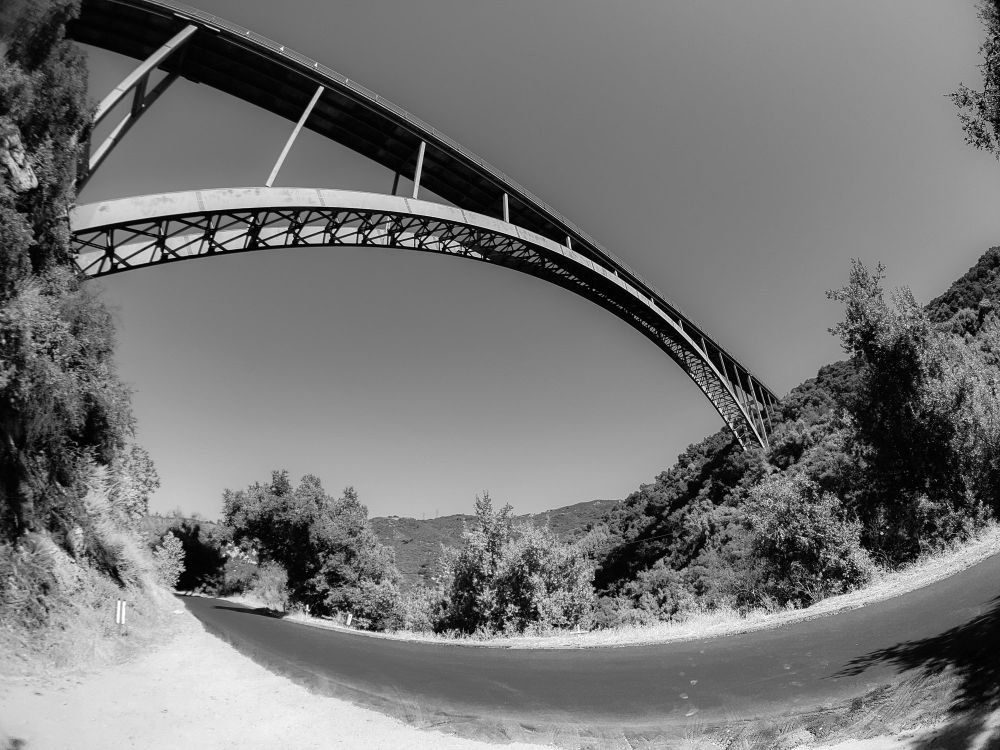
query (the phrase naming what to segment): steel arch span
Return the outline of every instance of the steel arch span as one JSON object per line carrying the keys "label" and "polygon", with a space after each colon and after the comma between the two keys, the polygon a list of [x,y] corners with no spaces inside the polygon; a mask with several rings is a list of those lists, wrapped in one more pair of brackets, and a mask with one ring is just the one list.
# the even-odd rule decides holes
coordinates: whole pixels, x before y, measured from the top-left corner
{"label": "steel arch span", "polygon": [[[401,108],[323,65],[238,25],[171,0],[83,0],[81,16],[68,27],[71,38],[143,61],[98,106],[94,125],[124,103],[127,114],[93,150],[81,176],[88,180],[132,126],[178,76],[200,82],[297,123],[263,188],[199,191],[112,201],[74,209],[70,221],[80,266],[86,275],[97,276],[188,258],[266,248],[336,245],[393,247],[462,256],[512,268],[557,284],[601,305],[643,333],[674,359],[708,398],[742,446],[767,445],[771,412],[778,399],[767,387],[661,293],[570,221],[494,167]],[[396,173],[392,195],[325,190],[270,188],[290,148],[303,126],[348,147]],[[400,175],[412,182],[412,200],[395,195]],[[421,187],[433,192],[455,206],[417,200]],[[158,68],[166,74],[154,87],[151,76]]]}
{"label": "steel arch span", "polygon": [[71,217],[77,264],[86,275],[96,277],[187,259],[257,250],[311,246],[379,247],[422,251],[469,258],[517,270],[561,286],[599,304],[647,336],[672,357],[697,384],[743,444],[765,441],[765,412],[750,406],[748,391],[757,387],[745,376],[734,384],[726,375],[739,372],[723,359],[713,362],[706,351],[685,331],[683,320],[624,279],[568,247],[502,220],[436,203],[389,195],[307,188],[238,188],[194,191],[129,198],[76,207]]}

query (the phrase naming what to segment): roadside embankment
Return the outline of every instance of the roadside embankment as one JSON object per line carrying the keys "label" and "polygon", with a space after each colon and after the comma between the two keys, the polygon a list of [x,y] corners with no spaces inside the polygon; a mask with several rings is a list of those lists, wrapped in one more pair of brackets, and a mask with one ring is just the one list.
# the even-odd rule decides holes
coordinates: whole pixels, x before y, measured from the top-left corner
{"label": "roadside embankment", "polygon": [[[175,613],[177,635],[172,640],[130,662],[88,672],[72,672],[44,679],[4,678],[0,688],[0,748],[17,747],[13,741],[22,740],[24,750],[64,750],[68,748],[141,748],[151,750],[174,750],[180,747],[203,748],[353,748],[483,750],[493,746],[436,732],[419,730],[377,713],[314,693],[266,670],[205,631],[179,604]],[[508,750],[537,750],[541,745],[507,744]]]}

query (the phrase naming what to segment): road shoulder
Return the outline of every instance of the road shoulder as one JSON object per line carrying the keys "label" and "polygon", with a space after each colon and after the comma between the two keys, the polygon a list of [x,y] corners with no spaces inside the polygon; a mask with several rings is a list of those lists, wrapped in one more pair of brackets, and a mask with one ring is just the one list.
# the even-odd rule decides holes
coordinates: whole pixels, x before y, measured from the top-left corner
{"label": "road shoulder", "polygon": [[[484,750],[494,746],[433,731],[416,729],[384,715],[328,697],[321,696],[272,673],[203,630],[197,619],[180,609],[178,633],[170,643],[131,662],[88,673],[64,675],[41,683],[34,681],[6,682],[0,694],[0,747],[12,746],[12,740],[23,740],[25,750],[41,750],[72,747],[147,748],[151,750],[173,750],[179,747],[232,748],[397,748],[457,750]],[[537,750],[542,745],[510,744],[510,750]]]}

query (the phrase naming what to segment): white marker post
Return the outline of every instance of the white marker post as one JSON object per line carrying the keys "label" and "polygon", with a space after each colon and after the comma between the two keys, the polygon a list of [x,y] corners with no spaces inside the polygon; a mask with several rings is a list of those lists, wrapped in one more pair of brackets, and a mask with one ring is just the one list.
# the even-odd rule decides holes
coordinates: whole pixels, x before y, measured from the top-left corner
{"label": "white marker post", "polygon": [[119,627],[120,632],[124,632],[126,617],[126,607],[127,603],[125,600],[118,598],[116,605],[116,623]]}

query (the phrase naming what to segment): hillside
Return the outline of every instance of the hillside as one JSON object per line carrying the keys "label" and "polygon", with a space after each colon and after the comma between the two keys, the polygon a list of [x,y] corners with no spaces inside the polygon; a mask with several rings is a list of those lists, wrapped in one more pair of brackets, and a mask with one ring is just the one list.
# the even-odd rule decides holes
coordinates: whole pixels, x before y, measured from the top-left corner
{"label": "hillside", "polygon": [[[852,267],[849,286],[831,295],[851,308],[841,332],[855,324],[854,343],[866,349],[851,359],[826,366],[783,398],[776,416],[770,452],[741,451],[725,429],[690,446],[671,467],[615,505],[598,529],[603,539],[595,585],[607,603],[609,624],[647,617],[666,620],[698,600],[699,605],[750,604],[766,596],[806,603],[862,581],[869,554],[890,566],[922,554],[949,539],[961,538],[993,512],[995,472],[990,472],[997,439],[983,419],[995,403],[995,367],[1000,352],[996,311],[1000,308],[1000,248],[991,248],[941,295],[921,309],[904,293],[891,304],[883,302],[879,271]],[[820,564],[815,547],[796,560],[786,548],[776,557],[777,572],[760,570],[760,555],[769,540],[784,535],[795,513],[805,509],[821,546],[833,536],[850,541]],[[811,566],[817,576],[792,594],[773,588],[789,574]],[[849,551],[859,551],[856,567],[831,573]],[[787,517],[765,532],[762,525],[782,506]],[[987,469],[978,476],[971,468],[974,454]]]}
{"label": "hillside", "polygon": [[[394,550],[398,567],[408,585],[428,584],[436,572],[442,546],[460,547],[463,530],[475,522],[475,515],[455,514],[426,520],[395,516],[370,518],[372,528],[381,542]],[[206,569],[215,570],[218,562],[211,553],[213,545],[208,541],[225,533],[219,522],[196,517],[150,514],[141,519],[141,533],[144,539],[156,542],[170,529],[179,536],[188,556],[188,565],[201,571],[206,564],[191,557],[208,555],[213,558]],[[527,521],[539,526],[546,526],[564,540],[573,540],[580,537],[603,519],[618,501],[596,500],[515,517],[517,521]],[[207,581],[185,581],[186,588],[194,588]]]}
{"label": "hillside", "polygon": [[[371,518],[372,527],[382,543],[392,547],[395,552],[397,566],[408,584],[429,583],[436,572],[442,546],[460,547],[462,531],[476,520],[474,515],[456,514],[425,520],[395,516]],[[517,521],[528,521],[540,526],[547,526],[560,537],[567,540],[576,539],[598,523],[618,502],[610,500],[595,500],[558,508],[540,513],[517,516]]]}

